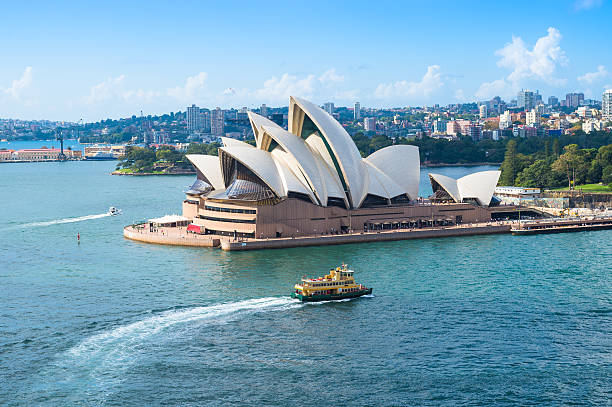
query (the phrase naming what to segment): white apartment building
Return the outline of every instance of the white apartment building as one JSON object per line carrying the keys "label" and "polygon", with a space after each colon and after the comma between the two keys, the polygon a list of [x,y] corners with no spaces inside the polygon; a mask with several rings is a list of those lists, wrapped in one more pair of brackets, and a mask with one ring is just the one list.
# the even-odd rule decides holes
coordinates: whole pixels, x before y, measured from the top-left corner
{"label": "white apartment building", "polygon": [[602,102],[602,119],[606,121],[612,121],[612,89],[608,89],[603,93]]}
{"label": "white apartment building", "polygon": [[500,130],[504,130],[510,128],[512,125],[512,119],[511,114],[509,111],[505,111],[504,113],[500,115],[499,128]]}
{"label": "white apartment building", "polygon": [[376,118],[372,117],[366,117],[368,118],[364,118],[364,127],[365,131],[376,131]]}
{"label": "white apartment building", "polygon": [[532,110],[526,112],[526,124],[529,126],[533,126],[539,124],[540,117],[536,109],[530,109]]}

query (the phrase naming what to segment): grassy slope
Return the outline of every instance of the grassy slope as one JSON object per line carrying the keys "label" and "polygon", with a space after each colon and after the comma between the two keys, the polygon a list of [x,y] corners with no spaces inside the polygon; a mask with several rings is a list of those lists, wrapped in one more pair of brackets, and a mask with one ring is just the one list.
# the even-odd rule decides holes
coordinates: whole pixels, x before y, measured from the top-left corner
{"label": "grassy slope", "polygon": [[[574,190],[581,190],[585,192],[595,192],[608,193],[612,193],[612,191],[607,185],[595,184],[586,184],[582,185],[577,185]],[[564,191],[569,189],[565,187],[563,188],[552,189],[555,191]]]}

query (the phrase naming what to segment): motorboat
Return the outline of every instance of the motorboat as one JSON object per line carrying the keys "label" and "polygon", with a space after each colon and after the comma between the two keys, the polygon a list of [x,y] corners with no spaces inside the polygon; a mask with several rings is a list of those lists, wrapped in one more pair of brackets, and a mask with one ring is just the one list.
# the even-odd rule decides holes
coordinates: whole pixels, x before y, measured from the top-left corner
{"label": "motorboat", "polygon": [[108,214],[111,216],[115,216],[121,214],[122,212],[121,210],[115,207],[111,206],[108,210]]}

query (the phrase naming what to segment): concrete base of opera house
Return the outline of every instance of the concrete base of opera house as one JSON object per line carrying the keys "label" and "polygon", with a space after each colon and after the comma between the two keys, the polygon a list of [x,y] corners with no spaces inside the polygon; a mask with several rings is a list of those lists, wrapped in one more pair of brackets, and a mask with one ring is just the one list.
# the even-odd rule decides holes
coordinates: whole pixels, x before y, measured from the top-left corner
{"label": "concrete base of opera house", "polygon": [[185,227],[169,227],[157,228],[153,231],[143,225],[130,225],[123,228],[123,234],[125,238],[136,241],[157,244],[182,246],[205,247],[216,247],[220,245],[220,241],[218,237],[210,235],[203,235],[188,233]]}
{"label": "concrete base of opera house", "polygon": [[256,239],[249,238],[235,239],[225,236],[188,234],[185,228],[160,228],[153,232],[146,228],[135,226],[128,226],[124,228],[124,237],[133,240],[149,243],[172,245],[207,247],[219,247],[225,251],[236,251],[285,248],[326,245],[417,239],[464,236],[493,234],[510,233],[512,222],[491,222],[485,223],[423,229],[401,230],[392,230],[304,237]]}

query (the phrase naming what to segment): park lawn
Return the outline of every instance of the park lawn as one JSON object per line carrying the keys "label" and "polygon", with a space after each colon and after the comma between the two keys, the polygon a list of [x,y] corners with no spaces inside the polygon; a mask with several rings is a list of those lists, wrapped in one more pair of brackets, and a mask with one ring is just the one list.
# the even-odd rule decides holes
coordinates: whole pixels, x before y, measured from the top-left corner
{"label": "park lawn", "polygon": [[[612,193],[612,189],[609,188],[608,185],[604,185],[596,183],[594,184],[587,184],[574,186],[576,191],[592,192],[597,193],[597,192],[604,193]],[[563,188],[552,189],[555,191],[565,191],[569,188],[565,187]]]}

